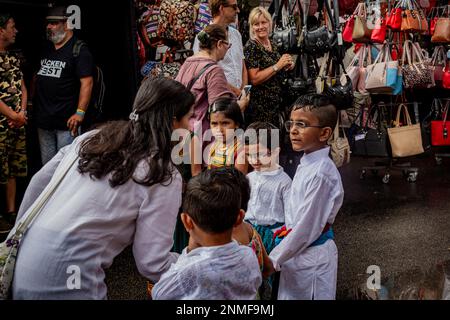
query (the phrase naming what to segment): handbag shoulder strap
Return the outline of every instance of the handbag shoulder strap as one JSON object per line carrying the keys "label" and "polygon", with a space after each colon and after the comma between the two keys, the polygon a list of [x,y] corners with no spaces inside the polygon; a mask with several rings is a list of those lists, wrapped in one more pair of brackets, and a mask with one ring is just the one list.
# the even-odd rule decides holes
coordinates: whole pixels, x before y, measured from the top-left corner
{"label": "handbag shoulder strap", "polygon": [[[34,220],[40,213],[42,209],[50,197],[51,197],[66,175],[67,173],[78,159],[78,153],[74,157],[66,162],[62,162],[59,166],[63,166],[59,172],[58,175],[54,175],[49,184],[44,190],[35,202],[33,203],[32,208],[27,210],[27,214],[25,218],[19,223],[13,236],[14,240],[20,240],[31,224]],[[59,165],[57,169],[58,171]]]}
{"label": "handbag shoulder strap", "polygon": [[400,104],[397,111],[396,121],[395,125],[396,127],[400,127],[400,116],[402,109],[404,112],[404,114],[406,118],[407,125],[410,126],[412,125],[411,119],[409,113],[409,112],[406,105],[404,104]]}
{"label": "handbag shoulder strap", "polygon": [[208,68],[214,65],[216,65],[216,63],[210,63],[206,65],[205,65],[194,78],[191,79],[186,87],[189,91],[191,90],[193,86],[196,82]]}

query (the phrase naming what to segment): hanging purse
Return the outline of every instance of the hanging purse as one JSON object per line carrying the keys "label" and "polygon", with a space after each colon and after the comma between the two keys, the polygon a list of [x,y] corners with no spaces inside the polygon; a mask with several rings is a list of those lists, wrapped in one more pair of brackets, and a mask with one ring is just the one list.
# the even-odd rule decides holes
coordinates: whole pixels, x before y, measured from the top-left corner
{"label": "hanging purse", "polygon": [[[332,77],[331,82],[325,81],[324,89],[323,93],[329,96],[333,104],[337,110],[342,110],[347,109],[352,107],[354,98],[353,93],[353,88],[352,83],[350,78],[346,72],[341,60],[336,66],[335,74],[337,72],[337,77]],[[341,66],[343,70],[343,75],[345,75],[346,80],[345,84],[341,83],[339,74],[340,66]],[[330,63],[329,67],[333,70],[332,62],[331,58],[329,61]],[[332,79],[335,79],[335,83],[333,83]]]}
{"label": "hanging purse", "polygon": [[328,145],[330,146],[330,150],[331,156],[335,164],[338,168],[350,162],[350,146],[344,130],[342,128],[343,136],[340,136],[340,132],[341,130],[340,126],[341,120],[340,121],[341,116],[341,112],[346,112],[341,110],[338,114],[337,121],[333,134],[328,141]]}
{"label": "hanging purse", "polygon": [[353,42],[370,42],[371,38],[372,30],[368,28],[367,23],[367,13],[366,6],[364,2],[360,2],[358,5],[358,10],[356,15],[355,18],[354,26],[352,36]]}
{"label": "hanging purse", "polygon": [[450,27],[449,6],[447,6],[441,16],[437,18],[432,35],[431,42],[436,43],[449,43],[450,41]]}
{"label": "hanging purse", "polygon": [[[272,40],[275,44],[281,53],[293,53],[297,51],[297,28],[294,17],[292,13],[295,7],[291,9],[292,8],[288,8],[290,13],[286,23],[283,21],[281,12],[282,10],[282,6],[279,0],[275,0],[275,9],[277,13],[273,18],[274,19],[273,23],[274,27]],[[290,2],[288,2],[288,3],[290,7]],[[298,0],[296,0],[296,5]],[[281,26],[280,23],[280,19],[281,21]]]}
{"label": "hanging purse", "polygon": [[[346,72],[352,83],[353,91],[356,91],[360,75],[360,64],[363,59],[364,61],[365,47],[361,47],[355,55],[350,63],[346,68]],[[346,81],[346,74],[342,74],[341,79],[341,83],[345,83]]]}
{"label": "hanging purse", "polygon": [[427,20],[422,10],[415,0],[405,0],[406,9],[403,11],[401,27],[401,31],[406,32],[417,32],[424,33],[428,31],[428,25]]}
{"label": "hanging purse", "polygon": [[62,160],[50,182],[36,200],[26,212],[20,220],[16,229],[8,239],[0,244],[0,300],[10,299],[11,289],[16,260],[22,239],[24,235],[36,217],[38,216],[48,200],[53,194],[70,169],[78,159],[78,154],[71,159],[68,157]]}
{"label": "hanging purse", "polygon": [[447,62],[447,64],[444,70],[442,78],[442,87],[446,89],[450,89],[450,69],[449,62]]}
{"label": "hanging purse", "polygon": [[371,37],[372,42],[377,43],[382,43],[385,41],[386,37],[387,30],[386,21],[384,17],[382,17],[376,20],[378,21],[375,23],[375,27],[372,32]]}
{"label": "hanging purse", "polygon": [[443,75],[446,64],[446,57],[443,46],[435,46],[431,61],[431,65],[433,69],[433,73],[434,81],[435,81],[437,85],[441,86],[442,85]]}
{"label": "hanging purse", "polygon": [[[388,148],[388,144],[387,133],[384,118],[384,111],[382,107],[377,105],[374,105],[369,109],[366,121],[363,121],[363,126],[357,132],[353,138],[352,150],[352,154],[362,156],[385,157],[389,157]],[[376,123],[375,128],[369,128],[369,121],[376,117]]]}
{"label": "hanging purse", "polygon": [[[426,88],[430,86],[433,82],[433,70],[430,65],[427,64],[423,61],[422,54],[418,49],[410,40],[405,40],[403,48],[402,67],[403,79],[405,88]],[[411,60],[412,51],[414,53],[414,57],[416,57],[418,61]]]}
{"label": "hanging purse", "polygon": [[[412,156],[420,154],[424,152],[422,141],[421,128],[419,123],[413,125],[407,108],[405,104],[400,104],[398,108],[397,115],[395,122],[395,127],[389,128],[387,129],[392,151],[392,157],[405,157]],[[400,126],[400,116],[402,109],[406,120],[406,126]]]}
{"label": "hanging purse", "polygon": [[400,31],[401,29],[402,20],[403,10],[401,7],[402,1],[399,1],[395,7],[391,9],[391,11],[388,15],[386,23],[387,27],[391,29],[393,31]]}
{"label": "hanging purse", "polygon": [[[325,11],[325,25],[309,30],[307,28],[306,23],[303,29],[303,48],[307,53],[318,56],[322,55],[337,46],[337,37],[336,28],[331,10],[328,1],[324,1]],[[322,15],[322,11],[321,10],[319,17],[319,20]]]}
{"label": "hanging purse", "polygon": [[390,55],[389,45],[385,43],[382,48],[376,60],[372,64],[367,67],[366,90],[371,93],[386,94],[392,94],[393,91],[397,83],[398,69],[398,61],[393,61]]}
{"label": "hanging purse", "polygon": [[448,99],[446,105],[444,109],[442,120],[437,120],[431,121],[431,144],[434,146],[450,146],[450,123],[447,119],[450,102]]}

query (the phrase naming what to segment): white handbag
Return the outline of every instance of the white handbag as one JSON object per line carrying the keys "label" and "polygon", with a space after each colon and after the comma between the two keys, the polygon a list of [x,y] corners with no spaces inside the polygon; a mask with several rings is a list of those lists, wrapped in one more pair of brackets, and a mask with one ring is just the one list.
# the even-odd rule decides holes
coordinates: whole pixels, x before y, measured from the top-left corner
{"label": "white handbag", "polygon": [[23,237],[29,227],[34,220],[40,213],[47,201],[52,195],[67,173],[78,158],[77,154],[71,159],[62,162],[56,170],[50,182],[33,204],[30,207],[24,215],[25,218],[21,218],[14,233],[5,241],[0,244],[0,300],[5,300],[10,298],[11,285],[13,278],[16,259],[19,247]]}

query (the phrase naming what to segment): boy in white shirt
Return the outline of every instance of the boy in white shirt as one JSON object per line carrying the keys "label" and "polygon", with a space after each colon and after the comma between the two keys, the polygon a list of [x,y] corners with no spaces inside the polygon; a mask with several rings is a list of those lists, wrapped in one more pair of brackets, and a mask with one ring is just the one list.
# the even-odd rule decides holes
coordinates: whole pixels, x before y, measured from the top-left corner
{"label": "boy in white shirt", "polygon": [[248,207],[245,217],[246,221],[250,222],[260,235],[262,239],[267,252],[270,253],[274,247],[273,235],[275,231],[285,224],[285,216],[291,184],[291,179],[278,164],[278,158],[280,150],[279,143],[279,137],[276,127],[269,123],[261,122],[254,122],[247,128],[246,135],[249,138],[246,147],[246,153],[249,163],[255,170],[247,175],[250,183],[251,191]]}
{"label": "boy in white shirt", "polygon": [[344,193],[340,175],[335,165],[329,155],[329,148],[327,142],[336,124],[337,116],[335,107],[330,104],[329,98],[323,95],[306,95],[297,100],[292,109],[290,119],[285,125],[290,134],[292,146],[295,151],[304,151],[304,155],[301,160],[292,183],[288,209],[286,215],[286,227],[289,232],[282,242],[269,254],[275,269],[281,271],[279,288],[278,299],[325,300],[335,300],[337,276],[337,267],[338,255],[331,226],[342,204]]}
{"label": "boy in white shirt", "polygon": [[177,262],[171,265],[169,269],[153,287],[152,294],[154,300],[192,300],[196,299],[219,300],[250,300],[256,298],[257,291],[262,281],[260,268],[256,256],[250,247],[241,245],[232,239],[233,228],[241,224],[245,213],[241,208],[241,189],[236,184],[236,180],[227,175],[222,174],[220,168],[205,171],[189,181],[185,195],[181,217],[184,226],[190,235],[189,246],[184,249]]}

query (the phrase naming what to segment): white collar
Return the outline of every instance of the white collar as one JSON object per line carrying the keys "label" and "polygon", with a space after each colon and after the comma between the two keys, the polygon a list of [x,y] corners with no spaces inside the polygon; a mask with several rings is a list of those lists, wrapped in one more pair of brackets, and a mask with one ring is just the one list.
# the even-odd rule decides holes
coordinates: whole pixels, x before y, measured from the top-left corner
{"label": "white collar", "polygon": [[304,154],[302,157],[300,161],[300,165],[305,166],[311,164],[320,160],[324,158],[328,158],[329,157],[330,147],[326,146],[323,148],[308,154]]}
{"label": "white collar", "polygon": [[281,166],[277,165],[277,168],[275,170],[269,171],[256,171],[254,172],[258,175],[265,176],[274,176],[279,174],[284,169]]}

